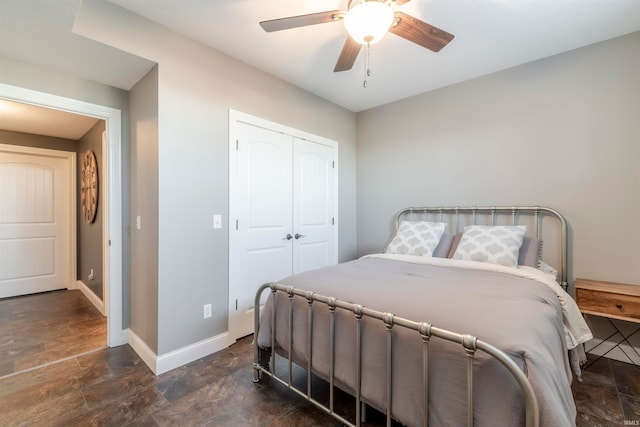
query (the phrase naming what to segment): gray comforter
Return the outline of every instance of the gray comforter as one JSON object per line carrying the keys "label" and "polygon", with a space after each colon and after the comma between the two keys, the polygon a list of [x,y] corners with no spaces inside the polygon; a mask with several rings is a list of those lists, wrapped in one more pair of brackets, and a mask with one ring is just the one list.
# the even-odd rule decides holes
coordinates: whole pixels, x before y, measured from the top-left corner
{"label": "gray comforter", "polygon": [[[354,261],[293,276],[279,283],[356,303],[456,332],[471,334],[503,350],[524,370],[536,393],[540,409],[541,426],[553,427],[575,425],[575,406],[570,388],[571,375],[565,342],[562,312],[556,295],[547,287],[534,281],[501,273],[425,265],[371,258]],[[431,426],[451,426],[466,425],[466,358],[462,346],[434,338],[430,344],[430,392],[429,421]],[[476,426],[515,426],[524,424],[524,404],[517,384],[503,367],[479,351],[474,359],[474,416]],[[393,331],[393,393],[392,416],[408,426],[422,425],[422,360],[421,341],[417,333],[397,327]],[[362,387],[364,400],[375,408],[384,409],[386,398],[386,338],[384,325],[379,321],[365,318],[363,334],[363,366]],[[343,389],[353,392],[355,375],[355,315],[338,310],[336,330],[336,382]],[[314,303],[313,371],[326,379],[329,371],[329,334],[328,307]],[[307,301],[302,298],[295,298],[293,336],[294,359],[305,366],[309,355],[307,347]],[[277,293],[276,346],[286,351],[288,345],[288,299],[286,294]],[[273,306],[270,297],[263,310],[257,344],[264,349],[271,346],[271,313]]]}

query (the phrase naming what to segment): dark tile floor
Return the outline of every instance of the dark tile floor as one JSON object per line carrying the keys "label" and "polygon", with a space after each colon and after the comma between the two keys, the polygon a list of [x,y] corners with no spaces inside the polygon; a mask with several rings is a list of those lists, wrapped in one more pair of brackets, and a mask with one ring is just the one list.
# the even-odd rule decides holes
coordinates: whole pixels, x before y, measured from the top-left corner
{"label": "dark tile floor", "polygon": [[[84,426],[91,425],[124,426],[128,425],[143,426],[336,426],[340,424],[281,386],[266,380],[254,385],[250,365],[252,359],[251,336],[226,349],[156,377],[128,345],[107,349],[29,372],[0,380],[0,426]],[[631,425],[640,419],[640,371],[631,365],[602,359],[585,372],[583,381],[572,386],[578,409],[578,426],[614,426]],[[337,409],[353,413],[350,398],[338,393]],[[367,426],[384,426],[384,417],[369,409]]]}
{"label": "dark tile floor", "polygon": [[[26,366],[29,358],[42,362],[48,346],[52,348],[47,357],[69,356],[69,352],[82,353],[98,334],[106,340],[106,329],[102,332],[93,319],[94,309],[78,291],[32,295],[33,303],[21,299],[0,300],[0,426],[235,426],[336,426],[340,424],[279,384],[266,380],[254,385],[250,366],[252,358],[251,337],[244,338],[231,347],[156,377],[128,345],[104,349],[18,374],[10,374],[17,368]],[[640,369],[628,364],[601,358],[584,372],[582,382],[574,382],[572,389],[578,410],[577,427],[638,425],[640,418]],[[352,421],[354,417],[354,399],[336,391],[336,411]],[[367,427],[386,425],[384,416],[369,409]],[[319,399],[326,399],[327,385],[319,380],[313,384]],[[62,321],[43,315],[47,307],[64,318],[65,309],[69,317]],[[55,337],[49,345],[42,342],[43,331],[47,330]],[[68,304],[53,304],[51,298],[63,298]],[[20,345],[8,351],[11,343]]]}
{"label": "dark tile floor", "polygon": [[11,374],[106,346],[106,319],[87,299],[80,290],[62,290],[17,297],[0,299],[0,378]]}
{"label": "dark tile floor", "polygon": [[578,410],[577,427],[640,425],[640,368],[618,361],[602,358],[592,364],[595,359],[590,355],[587,364],[588,368],[583,372],[582,382],[574,381],[572,388]]}

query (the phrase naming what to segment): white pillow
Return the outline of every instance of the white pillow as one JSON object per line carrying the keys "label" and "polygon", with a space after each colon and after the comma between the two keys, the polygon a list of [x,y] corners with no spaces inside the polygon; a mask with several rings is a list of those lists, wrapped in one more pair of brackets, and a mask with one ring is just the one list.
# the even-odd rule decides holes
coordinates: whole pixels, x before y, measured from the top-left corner
{"label": "white pillow", "polygon": [[402,221],[399,226],[393,238],[387,246],[385,252],[388,253],[410,255],[415,255],[431,257],[443,234],[446,227],[446,223],[442,223],[422,221],[411,222],[409,221]]}
{"label": "white pillow", "polygon": [[512,267],[518,265],[519,251],[521,246],[526,232],[526,226],[469,226],[465,227],[462,237],[453,256],[453,259],[478,261],[492,263]]}

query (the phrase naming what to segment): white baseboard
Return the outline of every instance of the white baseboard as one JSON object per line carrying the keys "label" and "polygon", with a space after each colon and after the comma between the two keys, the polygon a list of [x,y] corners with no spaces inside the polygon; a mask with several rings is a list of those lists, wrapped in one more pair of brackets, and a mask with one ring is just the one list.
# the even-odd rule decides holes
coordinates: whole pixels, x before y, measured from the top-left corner
{"label": "white baseboard", "polygon": [[136,333],[129,329],[126,329],[125,332],[128,343],[138,355],[152,371],[156,374],[157,356]]}
{"label": "white baseboard", "polygon": [[146,345],[142,339],[129,329],[126,332],[128,343],[154,373],[159,375],[216,352],[228,347],[228,332],[226,332],[165,354],[158,356]]}
{"label": "white baseboard", "polygon": [[104,302],[94,294],[86,284],[81,280],[77,280],[75,288],[80,290],[95,307],[100,311],[102,315],[106,317],[107,315]]}
{"label": "white baseboard", "polygon": [[162,355],[157,358],[156,371],[154,372],[158,375],[219,351],[228,347],[228,331],[218,335],[198,342]]}

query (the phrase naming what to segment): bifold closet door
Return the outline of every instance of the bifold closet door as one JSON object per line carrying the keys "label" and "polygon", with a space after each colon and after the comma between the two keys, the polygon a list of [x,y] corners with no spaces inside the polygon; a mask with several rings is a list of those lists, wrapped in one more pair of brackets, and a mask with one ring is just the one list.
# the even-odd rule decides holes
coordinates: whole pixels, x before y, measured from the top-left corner
{"label": "bifold closet door", "polygon": [[[232,340],[253,332],[254,297],[257,290],[264,283],[280,280],[293,274],[336,263],[334,235],[334,199],[335,189],[334,148],[265,128],[241,122],[236,122],[235,164],[231,168],[235,184],[231,190],[232,213],[230,235],[230,303],[229,328]],[[269,295],[265,291],[263,299]]]}

